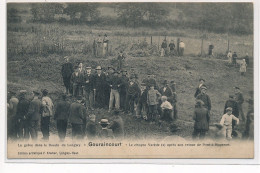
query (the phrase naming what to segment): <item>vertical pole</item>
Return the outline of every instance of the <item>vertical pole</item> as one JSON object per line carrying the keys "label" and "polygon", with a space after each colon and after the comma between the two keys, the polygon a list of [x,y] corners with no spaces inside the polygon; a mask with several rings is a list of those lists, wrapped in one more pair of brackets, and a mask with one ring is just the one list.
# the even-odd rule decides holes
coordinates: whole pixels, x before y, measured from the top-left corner
{"label": "vertical pole", "polygon": [[151,37],[151,46],[152,44],[152,35]]}
{"label": "vertical pole", "polygon": [[228,43],[227,47],[228,45],[227,52],[229,52],[229,51],[230,47],[229,49],[230,45],[229,47],[230,43],[229,38],[229,32],[228,35]]}
{"label": "vertical pole", "polygon": [[201,57],[203,53],[203,38],[202,36],[201,49]]}

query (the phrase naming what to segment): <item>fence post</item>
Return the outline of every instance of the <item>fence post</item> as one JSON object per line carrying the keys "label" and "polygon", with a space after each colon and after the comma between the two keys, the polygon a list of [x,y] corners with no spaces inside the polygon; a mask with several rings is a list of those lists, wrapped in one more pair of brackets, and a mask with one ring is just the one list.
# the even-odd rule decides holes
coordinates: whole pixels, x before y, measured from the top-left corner
{"label": "fence post", "polygon": [[151,37],[151,46],[152,44],[152,35]]}

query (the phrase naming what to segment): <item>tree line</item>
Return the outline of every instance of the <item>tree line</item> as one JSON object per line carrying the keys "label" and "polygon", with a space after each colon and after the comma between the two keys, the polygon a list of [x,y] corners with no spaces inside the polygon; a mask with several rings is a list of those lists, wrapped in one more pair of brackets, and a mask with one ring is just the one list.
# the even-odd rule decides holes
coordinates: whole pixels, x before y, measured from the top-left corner
{"label": "tree line", "polygon": [[[116,25],[135,28],[142,27],[157,27],[161,26],[169,28],[188,28],[197,29],[204,31],[223,33],[252,34],[253,32],[253,3],[112,3],[108,4],[96,3],[34,3],[29,6],[31,6],[30,11],[32,18],[31,22],[45,23],[58,22],[76,24],[101,25],[101,26],[108,25]],[[7,14],[8,22],[20,22],[18,11],[12,8],[7,8]],[[100,8],[105,6],[109,7],[114,10],[117,17],[103,16]],[[54,17],[58,15],[59,17]]]}

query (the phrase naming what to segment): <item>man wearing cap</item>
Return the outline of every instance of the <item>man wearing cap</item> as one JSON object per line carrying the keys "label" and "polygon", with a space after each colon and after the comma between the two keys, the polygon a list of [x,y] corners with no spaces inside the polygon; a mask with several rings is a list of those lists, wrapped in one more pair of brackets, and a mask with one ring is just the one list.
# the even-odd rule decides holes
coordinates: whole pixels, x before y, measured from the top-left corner
{"label": "man wearing cap", "polygon": [[121,86],[121,80],[118,76],[119,73],[116,70],[113,75],[113,76],[109,82],[111,90],[110,91],[109,109],[109,113],[111,111],[113,106],[114,101],[115,99],[115,106],[116,110],[119,110],[120,106],[120,100],[119,89]]}
{"label": "man wearing cap", "polygon": [[232,114],[232,108],[230,107],[229,106],[226,110],[227,113],[223,115],[221,120],[220,123],[223,127],[224,128],[223,131],[225,134],[226,138],[230,140],[231,138],[232,140],[232,121],[235,120],[237,125],[238,123],[239,125],[239,119]]}
{"label": "man wearing cap", "polygon": [[86,118],[86,110],[82,104],[81,105],[82,99],[82,97],[80,96],[78,96],[76,101],[74,102],[70,105],[69,118],[69,122],[71,123],[72,127],[72,139],[82,139],[83,137],[83,123]]}
{"label": "man wearing cap", "polygon": [[166,96],[169,100],[172,96],[172,91],[170,87],[168,85],[168,81],[166,80],[164,80],[163,84],[162,82],[163,86],[160,90],[159,90],[162,96]]}
{"label": "man wearing cap", "polygon": [[104,91],[106,83],[106,77],[104,73],[102,73],[102,69],[101,66],[97,66],[96,70],[97,72],[97,73],[94,77],[94,90],[93,88],[94,92],[94,104],[97,105],[98,108],[104,108],[105,104],[104,97],[105,99],[105,95]]}
{"label": "man wearing cap", "polygon": [[62,95],[60,100],[57,103],[54,116],[54,120],[56,120],[57,127],[58,133],[58,134],[60,141],[64,141],[66,134],[68,121],[69,115],[70,104],[66,99],[66,95]]}
{"label": "man wearing cap", "polygon": [[245,121],[245,117],[243,112],[242,105],[244,101],[244,99],[243,95],[240,91],[240,88],[238,87],[234,87],[235,91],[235,99],[238,104],[239,113],[243,121]]}
{"label": "man wearing cap", "polygon": [[89,109],[93,110],[93,103],[94,99],[93,101],[94,96],[93,92],[94,86],[94,78],[92,74],[91,73],[91,67],[86,67],[86,74],[84,76],[84,90],[86,102],[86,107]]}
{"label": "man wearing cap", "polygon": [[50,136],[49,131],[50,121],[50,117],[52,117],[54,113],[54,107],[53,103],[51,99],[48,95],[48,90],[46,89],[45,88],[42,92],[42,103],[43,109],[41,119],[41,130],[43,135],[43,139],[45,140],[49,140],[49,134]]}
{"label": "man wearing cap", "polygon": [[107,119],[100,119],[102,120],[98,123],[100,124],[102,128],[99,134],[99,137],[102,139],[114,139],[114,135],[112,129],[108,129],[108,125],[110,124]]}
{"label": "man wearing cap", "polygon": [[166,39],[164,39],[161,45],[161,57],[164,57],[166,54],[167,47],[167,43]]}
{"label": "man wearing cap", "polygon": [[82,96],[83,96],[83,92],[84,84],[85,83],[84,80],[84,73],[85,73],[83,68],[83,64],[81,63],[79,63],[78,72],[79,78],[79,82],[78,86],[79,90],[79,95]]}
{"label": "man wearing cap", "polygon": [[145,78],[144,81],[149,89],[150,85],[153,85],[155,88],[156,89],[158,90],[159,88],[157,84],[155,79],[155,75],[153,73],[149,72],[148,72],[146,80]]}
{"label": "man wearing cap", "polygon": [[134,111],[135,103],[136,105],[139,99],[140,93],[141,92],[139,87],[137,83],[135,81],[135,76],[131,75],[133,76],[130,76],[130,79],[128,83],[126,99],[126,103],[125,108],[126,108],[126,112],[129,111],[133,114],[134,114]]}
{"label": "man wearing cap", "polygon": [[118,65],[117,66],[117,70],[120,71],[123,67],[123,62],[125,58],[124,53],[123,55],[123,51],[120,51],[120,52],[117,58]]}
{"label": "man wearing cap", "polygon": [[193,120],[195,121],[194,126],[194,130],[192,136],[193,139],[197,138],[199,136],[200,139],[202,139],[204,138],[206,133],[209,129],[209,122],[210,118],[209,111],[205,108],[203,106],[203,101],[199,100],[197,100],[195,107],[194,113],[193,116]]}
{"label": "man wearing cap", "polygon": [[62,66],[61,72],[63,79],[64,85],[66,89],[66,94],[69,94],[70,92],[70,84],[71,76],[73,72],[73,67],[72,63],[69,62],[69,57],[66,56],[65,58],[64,56],[65,62]]}
{"label": "man wearing cap", "polygon": [[71,83],[73,92],[73,96],[76,97],[79,95],[79,87],[81,83],[80,76],[78,71],[78,67],[76,65],[74,68],[75,70],[72,74],[71,79]]}
{"label": "man wearing cap", "polygon": [[170,53],[171,56],[175,55],[174,54],[175,45],[173,40],[172,39],[169,45]]}
{"label": "man wearing cap", "polygon": [[196,87],[196,91],[194,95],[195,99],[201,92],[201,87],[205,85],[205,80],[201,78],[199,80],[199,84],[197,88]]}
{"label": "man wearing cap", "polygon": [[109,127],[109,129],[112,129],[113,133],[115,138],[119,139],[123,139],[124,137],[124,124],[123,120],[119,114],[119,112],[120,111],[116,110],[114,112],[114,118],[112,122]]}
{"label": "man wearing cap", "polygon": [[16,120],[17,122],[17,134],[19,139],[29,139],[29,123],[27,117],[28,119],[28,112],[30,103],[29,100],[26,99],[26,95],[27,91],[25,90],[20,90],[19,101],[18,105],[17,106]]}
{"label": "man wearing cap", "polygon": [[202,86],[201,88],[201,92],[196,98],[196,100],[202,100],[204,104],[204,107],[207,108],[207,109],[210,113],[211,107],[211,102],[210,97],[206,94],[207,88],[206,86]]}
{"label": "man wearing cap", "polygon": [[38,136],[39,121],[40,121],[42,109],[42,103],[40,99],[39,98],[40,93],[37,91],[33,91],[33,99],[30,103],[28,113],[28,118],[27,118],[29,122],[29,130],[32,140],[37,140]]}
{"label": "man wearing cap", "polygon": [[127,88],[129,80],[127,76],[127,72],[126,70],[122,70],[121,73],[122,73],[121,78],[121,86],[119,91],[120,99],[120,108],[125,111],[125,104],[126,100]]}
{"label": "man wearing cap", "polygon": [[139,98],[137,107],[137,111],[136,115],[138,119],[139,118],[143,117],[144,120],[147,120],[148,119],[147,114],[148,116],[148,110],[147,97],[148,89],[145,83],[143,81],[141,84],[141,94]]}
{"label": "man wearing cap", "polygon": [[7,119],[8,125],[8,138],[16,139],[17,137],[16,120],[15,122],[16,118],[17,110],[17,106],[19,102],[18,98],[16,97],[16,93],[12,91],[10,91],[9,93],[8,91],[8,96],[10,99],[9,98],[8,109],[8,115]]}

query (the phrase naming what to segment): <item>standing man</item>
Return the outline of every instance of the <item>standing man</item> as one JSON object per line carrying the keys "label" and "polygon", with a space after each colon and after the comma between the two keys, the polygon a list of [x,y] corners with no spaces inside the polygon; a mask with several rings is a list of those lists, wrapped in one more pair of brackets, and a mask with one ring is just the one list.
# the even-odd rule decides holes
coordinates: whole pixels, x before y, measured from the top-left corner
{"label": "standing man", "polygon": [[66,89],[66,94],[71,94],[70,90],[71,92],[70,86],[71,76],[73,72],[73,67],[72,63],[69,62],[69,57],[66,56],[65,58],[64,56],[65,62],[62,66],[61,72],[63,79],[64,85]]}
{"label": "standing man", "polygon": [[235,92],[235,99],[238,104],[239,113],[243,121],[245,121],[245,117],[243,112],[242,105],[244,101],[244,99],[243,95],[240,91],[240,88],[236,86],[235,88],[234,86]]}
{"label": "standing man", "polygon": [[66,95],[62,95],[61,100],[57,102],[57,104],[54,116],[54,120],[56,120],[58,133],[59,138],[61,142],[63,142],[65,138],[66,134],[68,120],[69,114],[70,104],[67,100],[66,102]]}
{"label": "standing man", "polygon": [[93,101],[94,93],[93,95],[94,83],[94,78],[92,74],[91,73],[91,67],[86,67],[86,74],[84,76],[84,89],[85,93],[86,105],[87,109],[95,110],[93,108]]}
{"label": "standing man", "polygon": [[11,97],[9,101],[8,108],[8,115],[7,119],[8,125],[8,138],[16,139],[17,137],[16,120],[15,122],[16,118],[17,110],[17,106],[19,102],[18,98],[16,97],[16,93],[12,91],[11,91],[7,94],[9,94],[9,97]]}
{"label": "standing man", "polygon": [[94,77],[94,104],[97,104],[98,109],[99,108],[103,108],[105,105],[104,101],[105,95],[104,91],[105,87],[106,77],[104,73],[102,73],[102,69],[101,66],[97,66],[96,69],[97,73]]}
{"label": "standing man", "polygon": [[86,111],[84,107],[81,103],[82,101],[82,97],[80,96],[78,96],[76,101],[70,105],[69,122],[71,123],[72,127],[72,139],[82,139],[83,137],[83,123],[86,118]]}
{"label": "standing man", "polygon": [[183,56],[184,55],[185,43],[182,41],[180,41],[179,46],[180,52],[180,56]]}
{"label": "standing man", "polygon": [[203,101],[205,109],[206,107],[209,112],[210,114],[211,106],[211,102],[210,97],[207,95],[206,90],[207,92],[207,88],[205,85],[201,87],[201,92],[196,98],[196,100],[199,100]]}
{"label": "standing man", "polygon": [[28,119],[28,113],[30,102],[26,99],[26,95],[27,91],[25,90],[20,90],[20,93],[19,102],[17,106],[16,120],[17,122],[17,134],[19,139],[29,139],[29,123],[27,117]]}
{"label": "standing man", "polygon": [[127,76],[127,72],[126,70],[122,70],[121,73],[122,73],[121,80],[121,86],[119,91],[120,99],[120,107],[124,112],[125,110],[126,95],[127,93],[127,87],[129,80]]}
{"label": "standing man", "polygon": [[237,59],[238,57],[235,51],[232,56],[232,62],[235,67],[237,67]]}
{"label": "standing man", "polygon": [[53,110],[54,110],[54,106],[52,101],[50,97],[48,95],[48,90],[46,89],[45,88],[42,92],[43,97],[42,98],[42,104],[43,108],[41,120],[41,130],[43,135],[43,139],[45,140],[49,140],[49,131],[50,121],[50,117],[52,117],[54,113]]}
{"label": "standing man", "polygon": [[162,96],[166,96],[168,98],[168,102],[169,100],[172,96],[172,91],[170,87],[168,85],[168,81],[167,80],[163,80],[165,81],[161,84],[163,84],[163,87],[159,90]]}
{"label": "standing man", "polygon": [[194,95],[195,99],[201,92],[201,87],[205,85],[205,80],[201,78],[199,80],[199,84],[197,88],[196,87],[196,91]]}
{"label": "standing man", "polygon": [[37,140],[38,138],[38,134],[39,122],[41,117],[42,107],[42,103],[40,99],[39,98],[40,93],[37,91],[33,91],[33,99],[30,104],[29,106],[28,115],[29,126],[29,130],[32,140]]}
{"label": "standing man", "polygon": [[169,45],[170,53],[171,56],[174,56],[175,52],[174,54],[175,49],[175,45],[173,40],[172,39]]}
{"label": "standing man", "polygon": [[122,50],[121,50],[117,58],[117,64],[118,62],[117,69],[118,71],[122,70],[123,66],[123,62],[125,58],[125,57]]}
{"label": "standing man", "polygon": [[164,57],[166,54],[167,44],[166,39],[164,39],[161,45],[161,57]]}
{"label": "standing man", "polygon": [[114,101],[115,99],[115,106],[116,110],[119,110],[120,106],[120,100],[119,89],[121,85],[121,80],[118,76],[119,73],[116,71],[115,70],[113,78],[111,79],[109,83],[110,83],[110,89],[111,87],[110,94],[109,108],[109,112],[111,111],[113,106]]}
{"label": "standing man", "polygon": [[214,45],[210,43],[209,45],[208,52],[209,58],[211,58],[211,56],[215,56],[213,54]]}
{"label": "standing man", "polygon": [[232,64],[232,56],[233,56],[231,51],[229,51],[227,55],[229,65],[230,64]]}
{"label": "standing man", "polygon": [[108,48],[108,44],[109,40],[107,36],[107,34],[104,35],[103,44],[103,56],[106,57],[107,56]]}
{"label": "standing man", "polygon": [[141,84],[141,94],[138,101],[137,110],[137,115],[136,113],[137,118],[143,118],[145,120],[149,119],[147,118],[148,112],[148,108],[147,99],[148,89],[145,83],[143,81]]}
{"label": "standing man", "polygon": [[79,95],[79,91],[80,81],[81,83],[79,75],[78,68],[76,65],[74,68],[75,70],[72,74],[71,79],[71,83],[73,92],[73,96],[76,97]]}
{"label": "standing man", "polygon": [[83,68],[83,64],[81,63],[79,63],[78,73],[79,77],[79,82],[78,86],[79,90],[79,95],[82,96],[83,96],[83,92],[84,82],[84,73],[85,73]]}

